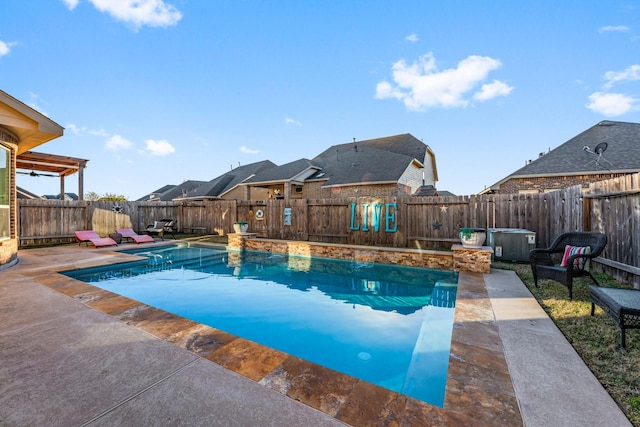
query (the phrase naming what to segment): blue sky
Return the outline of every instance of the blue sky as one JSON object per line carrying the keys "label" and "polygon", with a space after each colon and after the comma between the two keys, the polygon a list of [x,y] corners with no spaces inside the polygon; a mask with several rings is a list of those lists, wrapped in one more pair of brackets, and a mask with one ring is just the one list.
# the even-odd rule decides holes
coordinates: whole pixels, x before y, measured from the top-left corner
{"label": "blue sky", "polygon": [[[123,194],[133,201],[166,184],[178,184],[186,180],[211,180],[234,167],[267,159],[277,164],[313,157],[334,144],[408,133],[424,141],[435,152],[439,177],[438,188],[462,195],[476,193],[525,165],[526,161],[554,148],[602,120],[640,122],[640,1],[413,1],[339,1],[49,0],[45,1],[3,0],[0,33],[0,88],[65,127],[64,136],[39,147],[36,151],[89,159],[85,175],[85,192]],[[59,187],[57,178],[18,176],[18,185],[38,194],[57,194]],[[76,176],[66,179],[66,191],[77,192]]]}

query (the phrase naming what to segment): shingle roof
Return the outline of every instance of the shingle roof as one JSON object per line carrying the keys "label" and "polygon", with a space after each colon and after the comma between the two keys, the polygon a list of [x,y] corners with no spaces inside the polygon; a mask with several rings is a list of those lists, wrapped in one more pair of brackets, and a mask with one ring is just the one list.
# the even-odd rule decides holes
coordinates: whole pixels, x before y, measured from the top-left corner
{"label": "shingle roof", "polygon": [[205,183],[204,181],[188,180],[178,185],[173,187],[169,190],[159,195],[159,199],[162,201],[170,201],[176,198],[183,197],[187,195],[195,189]]}
{"label": "shingle roof", "polygon": [[400,154],[417,160],[424,164],[427,159],[427,145],[408,133],[391,136],[341,144],[332,146],[313,159],[314,161],[319,158],[323,158],[335,154],[336,150],[342,151],[344,150],[351,151],[355,145],[359,148],[366,146],[389,152]]}
{"label": "shingle roof", "polygon": [[41,197],[29,191],[18,186],[16,186],[16,188],[17,198],[22,199],[37,199],[41,198]]}
{"label": "shingle roof", "polygon": [[315,169],[319,168],[307,159],[303,158],[283,165],[273,167],[262,171],[244,182],[251,184],[277,182],[290,181],[308,169]]}
{"label": "shingle roof", "polygon": [[364,183],[385,183],[398,181],[414,158],[403,154],[376,148],[372,145],[360,143],[347,145],[336,146],[331,153],[331,148],[312,160],[323,169],[308,179],[326,179],[324,186],[335,186]]}
{"label": "shingle roof", "polygon": [[[533,161],[511,174],[508,178],[513,178],[525,176],[543,176],[610,173],[615,172],[633,172],[640,171],[640,124],[624,122],[602,121]],[[604,141],[608,147],[599,160],[597,155],[592,152],[596,146]],[[589,146],[589,151],[584,149]]]}
{"label": "shingle roof", "polygon": [[[435,161],[431,157],[430,150],[428,146],[410,134],[401,134],[392,136],[342,144],[332,146],[311,160],[304,158],[279,166],[269,161],[260,162],[237,168],[197,187],[186,185],[189,181],[178,186],[168,186],[149,194],[156,195],[160,194],[160,200],[168,200],[190,198],[207,198],[218,197],[239,184],[261,184],[289,182],[300,180],[316,179],[324,181],[324,186],[350,185],[364,183],[382,183],[397,182],[413,161],[417,161],[424,166],[426,160],[433,165],[433,170],[435,175]],[[140,201],[149,200],[149,195],[140,199]]]}
{"label": "shingle roof", "polygon": [[364,183],[385,183],[398,181],[409,165],[414,159],[424,164],[427,154],[427,145],[410,134],[402,134],[393,136],[354,142],[345,144],[334,145],[312,159],[313,163],[321,166],[322,170],[309,179],[327,179],[325,186],[334,186]]}
{"label": "shingle roof", "polygon": [[264,170],[269,170],[276,167],[274,163],[268,160],[262,161],[238,167],[224,174],[219,176],[208,182],[190,191],[186,197],[179,196],[176,198],[216,198],[221,196],[239,184],[246,181],[251,176]]}
{"label": "shingle roof", "polygon": [[364,183],[385,183],[398,181],[409,165],[415,159],[423,164],[427,155],[427,146],[410,134],[392,136],[336,145],[332,146],[311,160],[302,159],[260,172],[245,183],[252,184],[290,181],[296,178],[302,176],[305,171],[319,170],[305,179],[310,180],[318,179],[325,181],[324,186],[337,186]]}
{"label": "shingle roof", "polygon": [[175,185],[169,184],[170,185],[165,185],[159,189],[150,193],[149,193],[142,197],[137,200],[138,202],[149,201],[149,200],[158,198],[160,195],[170,190],[171,189],[176,187]]}
{"label": "shingle roof", "polygon": [[[50,200],[59,200],[60,198],[60,193],[56,194],[58,195],[43,195],[42,198]],[[78,195],[75,193],[64,192],[66,198],[67,197],[71,200],[78,200]]]}

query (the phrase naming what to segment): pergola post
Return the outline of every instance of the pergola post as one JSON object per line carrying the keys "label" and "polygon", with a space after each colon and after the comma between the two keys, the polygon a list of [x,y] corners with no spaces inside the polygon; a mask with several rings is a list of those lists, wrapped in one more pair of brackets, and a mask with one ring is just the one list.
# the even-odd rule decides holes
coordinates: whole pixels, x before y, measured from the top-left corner
{"label": "pergola post", "polygon": [[83,199],[84,201],[84,185],[83,187],[84,172],[83,172],[86,165],[86,162],[81,162],[79,163],[78,176],[78,200],[82,201]]}
{"label": "pergola post", "polygon": [[60,197],[59,195],[60,200],[64,200],[65,198],[65,188],[64,184],[65,178],[63,175],[60,175]]}

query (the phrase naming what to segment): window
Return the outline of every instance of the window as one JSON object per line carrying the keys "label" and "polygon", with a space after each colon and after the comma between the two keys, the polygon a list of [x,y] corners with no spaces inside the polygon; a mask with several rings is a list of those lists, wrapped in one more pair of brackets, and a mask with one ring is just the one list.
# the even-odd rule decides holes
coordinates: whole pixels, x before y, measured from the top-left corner
{"label": "window", "polygon": [[0,239],[10,238],[10,186],[11,178],[10,173],[11,159],[10,150],[0,144]]}

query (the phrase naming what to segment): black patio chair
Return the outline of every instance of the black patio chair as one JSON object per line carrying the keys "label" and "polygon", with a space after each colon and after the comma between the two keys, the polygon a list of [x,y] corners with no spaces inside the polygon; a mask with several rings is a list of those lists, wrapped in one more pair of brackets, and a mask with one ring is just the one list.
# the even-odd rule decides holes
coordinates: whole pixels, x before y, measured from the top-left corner
{"label": "black patio chair", "polygon": [[[605,234],[597,232],[568,232],[558,236],[549,248],[537,248],[530,251],[529,258],[536,288],[540,279],[549,279],[559,282],[568,288],[569,299],[572,300],[572,293],[573,279],[577,277],[590,277],[596,285],[600,285],[588,270],[588,261],[599,256],[607,245],[607,238]],[[577,250],[571,251],[571,248],[589,248],[589,251]],[[560,262],[564,259],[565,265]]]}
{"label": "black patio chair", "polygon": [[145,232],[150,235],[158,235],[164,241],[164,235],[168,233],[175,239],[174,232],[176,228],[176,220],[172,219],[161,219],[163,220],[156,221],[151,225],[146,228]]}

